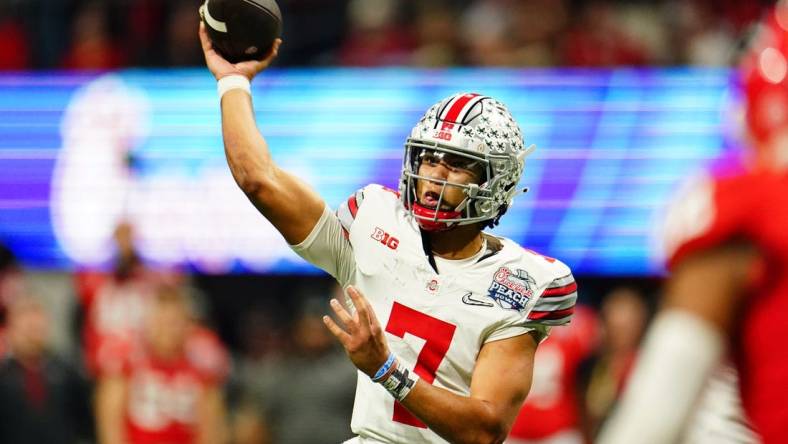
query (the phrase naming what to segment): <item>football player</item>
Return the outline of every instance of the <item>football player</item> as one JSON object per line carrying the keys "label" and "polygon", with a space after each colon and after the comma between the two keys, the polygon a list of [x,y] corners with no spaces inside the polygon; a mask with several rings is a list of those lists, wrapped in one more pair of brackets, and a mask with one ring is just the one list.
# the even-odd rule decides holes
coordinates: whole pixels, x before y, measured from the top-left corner
{"label": "football player", "polygon": [[132,339],[122,338],[107,342],[97,380],[95,402],[98,442],[104,443],[157,444],[223,443],[227,431],[224,422],[225,402],[221,393],[229,365],[225,349],[214,333],[195,324],[191,318],[188,298],[179,287],[162,286],[156,289],[146,308],[141,335]]}
{"label": "football player", "polygon": [[788,211],[785,204],[788,188],[788,7],[782,1],[768,16],[751,51],[742,64],[742,79],[745,93],[746,121],[752,148],[741,168],[701,178],[683,194],[669,213],[665,229],[669,269],[673,272],[668,282],[664,306],[651,327],[632,379],[615,416],[598,441],[605,444],[638,442],[663,443],[676,442],[704,384],[727,350],[733,359],[739,372],[742,401],[746,413],[765,444],[785,442],[788,420],[788,355],[783,350],[788,327]]}
{"label": "football player", "polygon": [[371,184],[355,193],[334,213],[312,189],[273,163],[265,142],[256,127],[249,87],[251,79],[270,64],[278,49],[278,41],[264,61],[230,64],[213,50],[203,28],[201,37],[208,67],[218,81],[226,157],[236,183],[299,255],[333,275],[349,295],[348,310],[337,300],[330,301],[338,320],[325,316],[323,321],[344,347],[359,372],[352,424],[356,442],[410,443],[453,442],[503,442],[530,387],[535,349],[551,326],[569,322],[576,299],[576,285],[567,265],[528,250],[509,240],[484,233],[482,229],[496,224],[513,201],[528,152],[517,124],[503,103],[479,94],[456,94],[433,105],[416,125],[406,143],[399,191]]}
{"label": "football player", "polygon": [[570,326],[553,331],[549,339],[539,346],[535,356],[533,387],[512,428],[507,444],[582,444],[586,442],[579,382],[580,367],[596,350],[600,342],[600,324],[593,309],[579,305],[575,310]]}

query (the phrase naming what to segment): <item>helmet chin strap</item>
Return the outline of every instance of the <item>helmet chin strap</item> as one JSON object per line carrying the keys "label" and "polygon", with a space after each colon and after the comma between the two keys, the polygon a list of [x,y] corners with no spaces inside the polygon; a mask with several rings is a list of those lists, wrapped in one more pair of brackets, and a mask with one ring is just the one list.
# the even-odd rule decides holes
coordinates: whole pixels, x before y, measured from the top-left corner
{"label": "helmet chin strap", "polygon": [[451,228],[456,224],[452,223],[450,224],[446,222],[438,221],[435,219],[458,219],[462,214],[458,211],[441,211],[425,207],[417,202],[412,203],[412,210],[420,227],[425,231],[434,232],[444,231]]}
{"label": "helmet chin strap", "polygon": [[456,225],[456,223],[440,221],[447,219],[459,219],[462,215],[458,208],[451,211],[442,211],[438,209],[443,202],[444,194],[448,183],[443,182],[439,198],[435,208],[429,208],[419,203],[418,199],[415,195],[411,210],[422,230],[429,232],[436,232],[445,231]]}

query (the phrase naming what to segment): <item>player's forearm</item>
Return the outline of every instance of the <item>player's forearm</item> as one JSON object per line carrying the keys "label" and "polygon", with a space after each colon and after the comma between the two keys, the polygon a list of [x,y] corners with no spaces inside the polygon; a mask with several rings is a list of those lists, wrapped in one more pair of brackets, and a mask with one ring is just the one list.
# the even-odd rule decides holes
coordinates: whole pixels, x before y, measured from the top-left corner
{"label": "player's forearm", "polygon": [[697,400],[714,365],[718,363],[723,350],[724,343],[722,334],[704,319],[683,310],[670,309],[660,313],[654,322],[645,341],[634,372],[627,384],[627,388],[612,417],[607,422],[598,439],[599,444],[624,444],[633,442],[668,443],[676,442],[682,431],[689,413]]}
{"label": "player's forearm", "polygon": [[612,419],[607,422],[598,442],[605,444],[626,443],[636,441],[656,443],[673,443],[681,432],[687,417],[703,388],[709,375],[725,351],[726,334],[733,324],[741,296],[747,284],[750,271],[757,256],[756,249],[731,245],[709,250],[689,257],[677,265],[667,285],[665,305],[649,329],[635,369],[622,399]]}
{"label": "player's forearm", "polygon": [[505,439],[511,426],[511,420],[507,421],[500,412],[496,411],[492,405],[482,400],[455,394],[449,391],[429,384],[422,380],[419,380],[402,403],[407,409],[428,426],[432,430],[451,443],[473,444],[480,443],[502,443]]}
{"label": "player's forearm", "polygon": [[98,426],[98,444],[127,444],[127,441],[123,432],[123,424],[121,420],[116,422],[108,423],[100,423]]}
{"label": "player's forearm", "polygon": [[255,124],[251,98],[244,89],[234,89],[226,92],[222,98],[222,126],[227,161],[236,183],[260,212],[282,234],[286,241],[292,245],[302,242],[312,230],[324,212],[325,202],[304,182],[273,164],[266,142]]}
{"label": "player's forearm", "polygon": [[100,381],[97,388],[95,404],[96,406],[96,426],[98,442],[101,444],[125,444],[127,441],[125,435],[125,429],[123,421],[124,413],[124,383],[121,379],[111,378],[107,380]]}
{"label": "player's forearm", "polygon": [[196,444],[220,444],[227,441],[227,425],[225,422],[226,411],[222,394],[218,387],[211,387],[206,389],[201,398],[198,407],[198,414],[199,420],[197,426],[197,435]]}
{"label": "player's forearm", "polygon": [[272,177],[274,168],[266,142],[256,126],[251,99],[248,93],[240,89],[227,91],[222,98],[222,127],[226,158],[234,179],[240,188],[250,197],[259,194],[260,189],[266,186],[266,181]]}

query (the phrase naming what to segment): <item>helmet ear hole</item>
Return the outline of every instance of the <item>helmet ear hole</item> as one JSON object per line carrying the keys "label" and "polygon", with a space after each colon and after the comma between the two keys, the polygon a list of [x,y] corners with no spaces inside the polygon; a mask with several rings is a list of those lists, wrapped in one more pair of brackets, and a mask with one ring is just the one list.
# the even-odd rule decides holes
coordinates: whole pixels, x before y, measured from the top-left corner
{"label": "helmet ear hole", "polygon": [[504,204],[500,206],[498,213],[494,218],[488,220],[484,226],[484,228],[489,228],[491,229],[498,225],[500,222],[501,217],[505,214],[508,208],[508,204]]}

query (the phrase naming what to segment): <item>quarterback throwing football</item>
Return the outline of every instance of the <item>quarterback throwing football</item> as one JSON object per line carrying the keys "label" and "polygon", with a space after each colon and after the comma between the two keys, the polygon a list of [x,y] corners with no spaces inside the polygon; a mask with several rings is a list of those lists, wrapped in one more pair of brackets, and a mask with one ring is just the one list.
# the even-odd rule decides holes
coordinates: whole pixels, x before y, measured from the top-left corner
{"label": "quarterback throwing football", "polygon": [[281,42],[277,41],[265,60],[232,65],[216,54],[202,28],[200,34],[208,67],[220,84],[223,135],[227,160],[238,186],[300,256],[331,274],[348,291],[350,310],[334,299],[331,303],[336,319],[326,316],[323,321],[345,349],[359,373],[352,427],[358,443],[503,443],[531,385],[534,351],[551,326],[569,322],[576,299],[576,285],[569,269],[559,261],[526,250],[510,240],[485,234],[483,228],[495,225],[512,202],[528,154],[519,127],[503,104],[487,96],[460,93],[439,102],[428,110],[406,141],[403,168],[398,191],[371,184],[358,191],[334,213],[309,186],[276,166],[255,123],[249,86],[251,79],[273,60]]}

